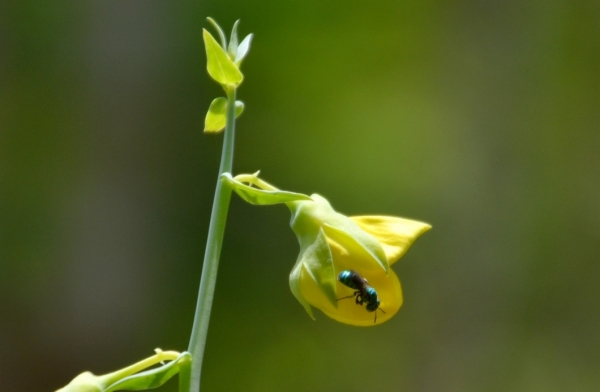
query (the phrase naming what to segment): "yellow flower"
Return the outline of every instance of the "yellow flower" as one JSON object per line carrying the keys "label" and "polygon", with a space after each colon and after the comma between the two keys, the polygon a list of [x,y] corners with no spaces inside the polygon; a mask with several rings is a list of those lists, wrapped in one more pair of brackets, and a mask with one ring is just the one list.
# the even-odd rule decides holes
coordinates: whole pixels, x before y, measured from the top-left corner
{"label": "yellow flower", "polygon": [[[298,236],[302,251],[290,276],[290,285],[294,294],[312,317],[311,306],[319,309],[328,316],[340,322],[358,326],[369,326],[382,323],[390,319],[401,307],[403,300],[400,282],[396,274],[388,267],[399,259],[420,235],[431,228],[429,224],[401,218],[384,216],[365,216],[347,217],[334,211],[325,199],[317,195],[311,195],[312,201],[295,202],[299,211],[292,219],[292,227]],[[379,304],[375,306],[375,314],[367,309],[366,304],[358,304],[352,295],[361,294],[359,289],[348,287],[337,278],[342,271],[356,271],[376,291]],[[307,247],[305,229],[308,221],[320,226],[320,233]],[[332,276],[334,279],[333,296],[330,284]],[[325,273],[330,279],[323,278]],[[320,260],[314,260],[315,254]],[[303,214],[307,217],[298,217]],[[319,249],[318,253],[312,250]]]}
{"label": "yellow flower", "polygon": [[[316,194],[309,196],[279,190],[258,178],[257,173],[252,175],[240,175],[233,178],[228,174],[223,175],[223,180],[245,200],[252,204],[263,205],[285,203],[292,211],[291,226],[297,236],[300,246],[300,252],[290,275],[290,287],[293,294],[304,307],[308,314],[313,318],[312,307],[318,308],[329,317],[344,323],[360,326],[370,326],[387,321],[399,310],[403,301],[400,283],[397,276],[390,268],[408,249],[419,236],[431,228],[427,223],[402,218],[383,216],[364,216],[348,217],[335,211],[326,199]],[[348,276],[353,276],[352,282],[337,279],[344,270]]]}

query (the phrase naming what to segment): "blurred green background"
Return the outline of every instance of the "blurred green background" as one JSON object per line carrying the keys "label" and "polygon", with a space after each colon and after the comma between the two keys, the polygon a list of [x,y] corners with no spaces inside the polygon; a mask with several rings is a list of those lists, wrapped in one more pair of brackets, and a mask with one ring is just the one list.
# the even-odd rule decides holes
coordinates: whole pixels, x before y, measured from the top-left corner
{"label": "blurred green background", "polygon": [[[319,312],[313,322],[288,290],[288,276],[299,249],[285,207],[252,207],[234,198],[230,212],[203,372],[203,391],[597,391],[600,380],[600,1],[577,1],[301,0],[161,2],[157,1],[109,1],[0,2],[0,381],[3,391],[53,391],[84,370],[106,373],[152,354],[154,348],[185,350],[190,335],[222,137],[202,134],[204,115],[211,100],[222,92],[207,76],[201,30],[211,15],[227,30],[241,17],[240,34],[255,33],[254,45],[242,68],[246,78],[237,96],[247,105],[238,123],[235,172],[261,171],[265,179],[284,189],[324,195],[342,213],[396,215],[426,221],[434,225],[394,268],[403,283],[405,304],[395,318],[378,328],[358,328],[336,323]],[[176,391],[173,380],[161,390]]]}

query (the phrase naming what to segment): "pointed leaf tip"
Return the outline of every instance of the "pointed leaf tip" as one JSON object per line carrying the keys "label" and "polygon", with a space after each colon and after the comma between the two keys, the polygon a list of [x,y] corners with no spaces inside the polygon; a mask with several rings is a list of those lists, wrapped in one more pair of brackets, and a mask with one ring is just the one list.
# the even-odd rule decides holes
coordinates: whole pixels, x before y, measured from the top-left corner
{"label": "pointed leaf tip", "polygon": [[244,38],[244,39],[239,45],[237,49],[237,53],[235,59],[235,64],[239,66],[243,60],[247,55],[250,49],[251,43],[253,38],[253,34],[249,34],[249,35]]}
{"label": "pointed leaf tip", "polygon": [[213,25],[219,36],[221,41],[221,46],[224,48],[228,47],[227,46],[227,42],[226,37],[223,30],[220,26],[213,18],[209,17],[206,18],[209,23]]}
{"label": "pointed leaf tip", "polygon": [[238,35],[237,31],[240,20],[238,19],[234,24],[232,30],[230,38],[230,40],[228,48],[227,47],[229,56],[232,61],[235,60],[238,48]]}

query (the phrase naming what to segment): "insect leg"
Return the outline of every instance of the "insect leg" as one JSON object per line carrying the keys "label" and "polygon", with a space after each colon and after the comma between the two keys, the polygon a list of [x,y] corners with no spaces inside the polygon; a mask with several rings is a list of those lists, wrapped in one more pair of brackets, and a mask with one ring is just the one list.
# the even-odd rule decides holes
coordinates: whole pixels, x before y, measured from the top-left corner
{"label": "insect leg", "polygon": [[355,293],[356,297],[356,304],[359,305],[363,305],[364,302],[366,302],[360,291],[358,291]]}

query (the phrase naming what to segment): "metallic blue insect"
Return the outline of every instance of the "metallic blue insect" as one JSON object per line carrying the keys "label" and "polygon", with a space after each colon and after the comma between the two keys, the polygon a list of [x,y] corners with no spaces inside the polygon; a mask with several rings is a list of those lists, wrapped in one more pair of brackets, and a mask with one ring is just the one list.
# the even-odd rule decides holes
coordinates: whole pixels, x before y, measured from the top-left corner
{"label": "metallic blue insect", "polygon": [[376,310],[378,309],[384,313],[387,313],[380,308],[379,309],[380,303],[377,292],[375,289],[368,285],[368,281],[361,276],[355,270],[343,270],[338,276],[338,280],[343,284],[348,287],[356,290],[353,295],[348,296],[337,299],[338,301],[340,300],[354,297],[357,305],[363,305],[365,302],[367,311],[375,313],[374,323],[376,323],[377,315]]}

